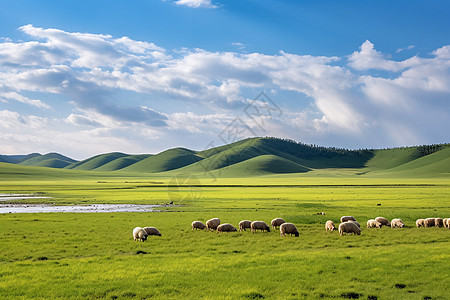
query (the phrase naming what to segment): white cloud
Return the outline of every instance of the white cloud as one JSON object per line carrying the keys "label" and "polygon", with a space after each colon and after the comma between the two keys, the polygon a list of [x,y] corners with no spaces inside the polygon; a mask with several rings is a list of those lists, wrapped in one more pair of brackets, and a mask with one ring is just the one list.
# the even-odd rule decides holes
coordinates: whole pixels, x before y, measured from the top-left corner
{"label": "white cloud", "polygon": [[374,48],[374,44],[367,40],[361,46],[359,51],[355,51],[349,58],[350,66],[358,70],[378,69],[379,70],[393,71],[396,72],[417,64],[421,62],[417,57],[413,57],[409,59],[399,62],[388,60],[383,53],[379,52]]}
{"label": "white cloud", "polygon": [[[370,41],[364,42],[359,49],[346,58],[290,54],[282,51],[274,56],[259,53],[213,52],[200,49],[167,50],[152,43],[133,40],[127,37],[115,38],[110,35],[66,32],[58,29],[44,29],[26,25],[20,29],[31,37],[32,41],[14,43],[8,40],[0,41],[0,101],[17,101],[42,108],[48,108],[43,95],[39,101],[23,96],[24,92],[42,92],[59,96],[73,111],[53,120],[56,129],[50,129],[53,135],[65,136],[67,132],[89,135],[89,141],[94,142],[94,136],[104,134],[116,142],[104,145],[129,145],[141,150],[148,136],[165,139],[158,147],[200,142],[206,136],[217,136],[236,115],[243,118],[243,110],[249,100],[263,90],[273,90],[283,96],[283,91],[289,91],[293,98],[285,101],[282,96],[273,99],[285,110],[280,120],[267,120],[265,135],[272,134],[314,143],[333,140],[337,146],[373,147],[376,142],[383,146],[398,146],[404,144],[446,142],[449,136],[442,128],[449,128],[450,70],[450,46],[444,46],[432,52],[429,58],[414,56],[401,61],[391,60],[387,54],[377,50]],[[43,109],[39,119],[4,111],[3,127],[11,129],[13,124],[19,124],[18,129],[50,122]],[[308,105],[296,105],[296,101],[308,101]],[[128,136],[124,130],[134,133]],[[44,135],[35,131],[36,136]]]}
{"label": "white cloud", "polygon": [[15,92],[0,92],[0,101],[3,97],[3,99],[14,100],[22,103],[27,104],[41,108],[49,109],[51,107],[50,106],[40,100],[36,100],[30,99],[26,97]]}
{"label": "white cloud", "polygon": [[211,0],[178,0],[174,2],[176,3],[174,4],[181,5],[182,5],[195,8],[203,7],[208,8],[216,8],[217,6],[212,4]]}
{"label": "white cloud", "polygon": [[404,48],[400,48],[396,50],[396,53],[398,53],[409,50],[414,49],[415,47],[414,45],[410,45]]}

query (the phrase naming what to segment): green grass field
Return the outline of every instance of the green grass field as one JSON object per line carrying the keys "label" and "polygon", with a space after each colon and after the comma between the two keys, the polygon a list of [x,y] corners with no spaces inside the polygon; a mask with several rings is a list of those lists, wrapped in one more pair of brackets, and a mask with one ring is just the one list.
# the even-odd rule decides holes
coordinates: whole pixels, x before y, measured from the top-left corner
{"label": "green grass field", "polygon": [[[88,172],[7,165],[0,174],[0,193],[41,193],[54,199],[37,199],[28,202],[67,204],[114,203],[160,204],[174,200],[176,206],[163,208],[164,212],[140,213],[88,213],[0,214],[0,298],[36,298],[45,299],[62,298],[115,299],[132,298],[181,299],[308,299],[325,298],[344,299],[448,299],[450,288],[448,273],[450,269],[450,230],[443,228],[414,228],[416,218],[431,217],[450,217],[450,184],[447,178],[386,178],[382,176],[356,176],[353,170],[340,169],[296,174],[238,178],[212,177],[207,176],[175,181],[171,172],[145,177],[141,174]],[[249,232],[222,234],[191,230],[190,223],[195,220],[205,221],[213,216],[236,226],[243,219],[270,221],[277,216],[296,224],[301,236],[281,238],[278,231],[254,234]],[[336,232],[325,232],[324,224],[329,218],[337,223],[341,215],[353,215],[363,225],[361,236],[341,236]],[[402,218],[408,227],[403,229],[365,229],[366,219],[377,217]],[[144,243],[132,241],[132,229],[137,226],[156,226],[161,232],[163,237],[153,237]],[[196,186],[179,186],[173,182],[187,182]]]}

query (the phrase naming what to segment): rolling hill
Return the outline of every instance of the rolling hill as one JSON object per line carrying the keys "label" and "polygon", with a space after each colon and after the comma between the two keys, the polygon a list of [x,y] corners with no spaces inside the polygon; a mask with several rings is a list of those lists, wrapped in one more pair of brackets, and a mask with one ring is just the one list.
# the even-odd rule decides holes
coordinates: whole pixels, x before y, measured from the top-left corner
{"label": "rolling hill", "polygon": [[450,144],[431,145],[385,149],[348,150],[339,148],[315,146],[277,138],[269,138],[250,138],[238,141],[234,143],[202,151],[196,151],[183,148],[170,149],[154,155],[147,154],[133,155],[116,152],[101,154],[81,161],[77,161],[56,153],[51,153],[43,155],[35,153],[27,155],[0,155],[0,162],[30,166],[104,172],[155,174],[189,173],[198,174],[212,173],[231,177],[294,173],[325,172],[338,169],[359,176],[423,176],[427,177],[440,176],[450,176]]}
{"label": "rolling hill", "polygon": [[51,167],[56,168],[63,168],[71,164],[76,162],[76,161],[70,158],[57,153],[47,153],[49,154],[42,155],[38,154],[31,157],[25,159],[20,162],[19,164],[23,165],[34,166]]}

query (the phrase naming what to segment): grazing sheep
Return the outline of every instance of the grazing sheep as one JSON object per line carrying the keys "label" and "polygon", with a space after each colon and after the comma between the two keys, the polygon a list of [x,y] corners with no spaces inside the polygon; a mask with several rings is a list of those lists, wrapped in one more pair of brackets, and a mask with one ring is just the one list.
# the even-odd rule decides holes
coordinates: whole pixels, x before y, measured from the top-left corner
{"label": "grazing sheep", "polygon": [[242,220],[244,221],[239,222],[239,231],[244,231],[248,228],[251,229],[251,225],[252,221],[246,220]]}
{"label": "grazing sheep", "polygon": [[196,229],[196,230],[198,229],[202,230],[206,228],[206,225],[200,221],[194,221],[191,223],[192,229],[192,230]]}
{"label": "grazing sheep", "polygon": [[265,222],[261,221],[253,221],[251,224],[251,229],[252,233],[255,233],[256,230],[258,230],[270,232],[270,228],[269,227]]}
{"label": "grazing sheep", "polygon": [[356,221],[352,220],[347,221],[350,222],[354,223],[360,228],[361,228],[360,223]]}
{"label": "grazing sheep", "polygon": [[397,218],[398,219],[393,219],[391,222],[391,228],[396,228],[394,227],[403,228],[405,226],[403,221],[402,220]]}
{"label": "grazing sheep", "polygon": [[220,219],[218,218],[215,218],[211,219],[206,222],[206,226],[208,230],[213,229],[211,230],[216,230],[217,228],[220,224]]}
{"label": "grazing sheep", "polygon": [[381,228],[382,226],[382,225],[379,221],[378,223],[375,219],[371,219],[367,221],[367,228]]}
{"label": "grazing sheep", "polygon": [[434,227],[435,225],[435,218],[426,218],[424,221],[424,227]]}
{"label": "grazing sheep", "polygon": [[342,237],[344,233],[351,233],[359,235],[361,235],[361,229],[353,222],[344,222],[339,225],[339,233]]}
{"label": "grazing sheep", "polygon": [[390,221],[387,219],[383,217],[378,217],[376,218],[375,219],[375,220],[382,224],[384,226],[388,226],[390,227],[391,225]]}
{"label": "grazing sheep", "polygon": [[325,227],[326,231],[330,230],[331,231],[337,230],[336,229],[334,222],[330,220],[328,220],[325,225]]}
{"label": "grazing sheep", "polygon": [[443,219],[441,218],[435,218],[435,227],[442,227],[444,226]]}
{"label": "grazing sheep", "polygon": [[133,237],[135,241],[139,241],[138,240],[142,242],[146,241],[148,236],[144,229],[140,227],[135,227],[133,231]]}
{"label": "grazing sheep", "polygon": [[340,223],[346,222],[350,220],[356,221],[356,219],[352,216],[342,216],[340,220],[342,222]]}
{"label": "grazing sheep", "polygon": [[273,229],[277,229],[275,228],[278,227],[282,224],[285,223],[284,219],[280,218],[276,218],[272,220],[271,223]]}
{"label": "grazing sheep", "polygon": [[425,227],[424,221],[426,220],[423,219],[418,219],[417,218],[416,223],[417,228],[424,227]]}
{"label": "grazing sheep", "polygon": [[144,227],[143,229],[147,234],[148,236],[152,235],[161,236],[161,234],[157,228],[153,227]]}
{"label": "grazing sheep", "polygon": [[280,225],[280,235],[286,237],[286,233],[287,234],[295,235],[295,237],[299,237],[299,233],[296,227],[293,223],[284,223]]}
{"label": "grazing sheep", "polygon": [[448,218],[447,221],[447,228],[450,229],[450,218]]}
{"label": "grazing sheep", "polygon": [[226,223],[219,225],[217,228],[217,233],[222,232],[235,232],[238,230],[235,227],[228,223]]}
{"label": "grazing sheep", "polygon": [[450,228],[449,225],[450,224],[449,220],[450,218],[444,218],[443,223],[444,223],[444,227],[446,228]]}

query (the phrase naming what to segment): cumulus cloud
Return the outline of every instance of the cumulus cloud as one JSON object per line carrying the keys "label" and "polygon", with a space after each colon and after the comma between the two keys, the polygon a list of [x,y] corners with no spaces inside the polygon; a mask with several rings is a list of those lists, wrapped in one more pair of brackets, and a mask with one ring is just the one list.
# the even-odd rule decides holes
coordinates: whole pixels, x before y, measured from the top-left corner
{"label": "cumulus cloud", "polygon": [[[253,132],[257,131],[245,114],[244,109],[261,90],[272,90],[281,95],[288,90],[293,99],[273,98],[284,112],[277,120],[266,117],[263,135],[276,135],[314,143],[334,141],[336,146],[374,147],[424,143],[447,142],[448,135],[443,128],[449,128],[450,64],[450,46],[444,46],[431,52],[428,57],[413,56],[403,60],[392,60],[389,55],[375,49],[375,45],[366,40],[360,48],[346,57],[299,55],[281,51],[273,56],[260,53],[214,52],[198,49],[168,50],[149,42],[136,41],[126,37],[116,38],[106,34],[72,33],[57,29],[45,29],[27,25],[20,29],[32,39],[26,42],[0,41],[0,97],[1,101],[25,103],[40,108],[49,108],[44,96],[37,100],[25,97],[27,92],[38,92],[58,97],[71,111],[50,122],[63,125],[60,134],[82,130],[93,140],[97,136],[120,137],[116,143],[133,144],[137,148],[144,148],[143,144],[124,142],[132,139],[147,140],[146,136],[164,138],[166,147],[184,145],[176,141],[201,144],[202,139],[216,136],[237,117],[248,123]],[[43,109],[40,117],[23,116],[10,110],[4,113],[3,128],[12,128],[14,123],[25,131],[26,126],[43,127],[49,121]],[[134,132],[128,136],[125,131]]]}

